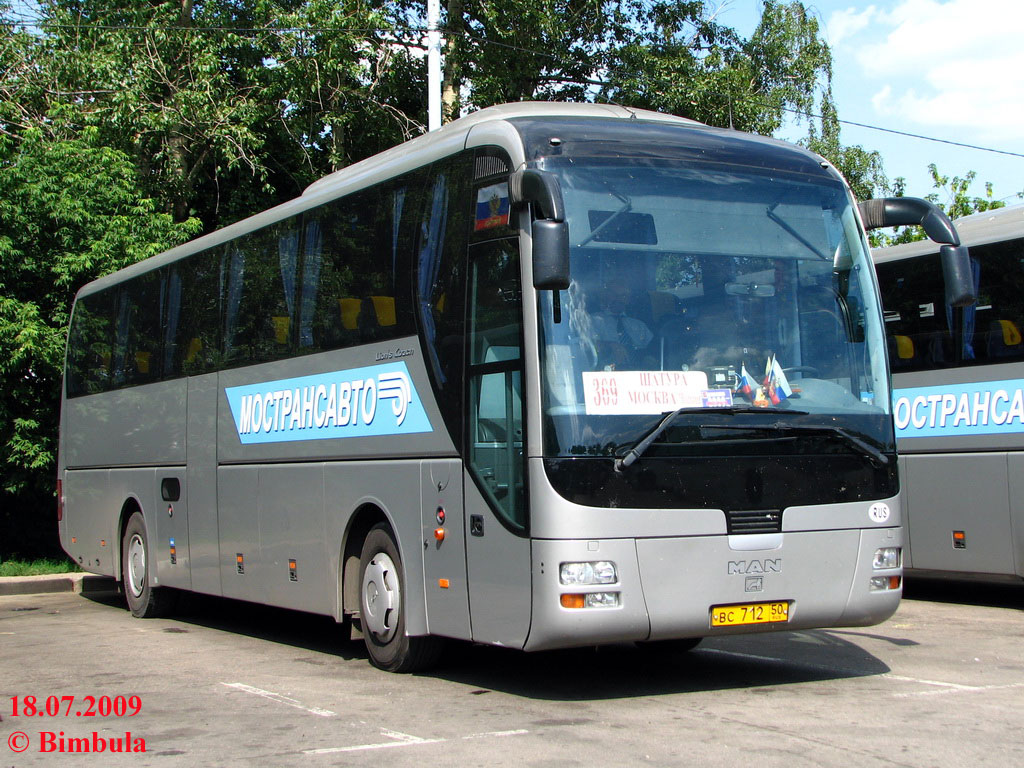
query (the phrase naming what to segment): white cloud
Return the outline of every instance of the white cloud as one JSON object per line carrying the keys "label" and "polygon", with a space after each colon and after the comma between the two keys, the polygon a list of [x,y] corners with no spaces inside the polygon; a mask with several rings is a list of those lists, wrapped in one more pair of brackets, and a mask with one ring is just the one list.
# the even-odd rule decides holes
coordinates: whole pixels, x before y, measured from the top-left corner
{"label": "white cloud", "polygon": [[827,42],[834,47],[842,45],[847,39],[855,35],[868,26],[876,15],[878,10],[872,5],[862,11],[852,7],[832,13],[827,20],[825,33]]}
{"label": "white cloud", "polygon": [[[1024,48],[1019,41],[1024,27],[1024,3],[1019,0],[898,0],[890,10],[874,12],[874,5],[859,14],[849,10],[836,23],[843,40],[856,33],[859,49],[854,60],[874,84],[873,104],[879,113],[900,121],[903,128],[943,128],[963,132],[964,141],[1019,141],[1024,120]],[[868,18],[873,24],[854,28],[860,18]],[[829,30],[838,14],[829,19]]]}

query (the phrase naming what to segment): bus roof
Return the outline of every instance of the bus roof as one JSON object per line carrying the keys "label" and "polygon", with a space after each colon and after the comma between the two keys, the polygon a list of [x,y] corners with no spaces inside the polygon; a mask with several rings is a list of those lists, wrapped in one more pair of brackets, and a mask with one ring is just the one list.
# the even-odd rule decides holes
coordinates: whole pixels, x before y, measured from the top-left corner
{"label": "bus roof", "polygon": [[303,197],[320,194],[339,187],[347,187],[352,177],[362,176],[387,166],[412,152],[423,152],[436,145],[448,146],[453,136],[464,139],[456,142],[461,146],[470,129],[482,123],[525,117],[551,118],[556,117],[592,117],[646,120],[691,125],[703,125],[697,121],[647,110],[629,108],[608,104],[545,102],[521,102],[487,107],[451,122],[436,131],[423,135],[326,176],[310,185],[303,193]]}
{"label": "bus roof", "polygon": [[[504,133],[503,129],[514,132],[511,121],[519,119],[556,119],[563,118],[638,121],[695,128],[717,133],[726,132],[741,140],[781,150],[788,155],[800,155],[804,161],[822,159],[809,151],[772,138],[711,127],[690,119],[651,111],[606,104],[547,102],[521,102],[485,108],[447,124],[438,130],[415,138],[326,176],[307,187],[301,196],[178,246],[160,254],[93,281],[80,289],[79,295],[88,295],[195,253],[220,245],[244,234],[275,223],[325,202],[400,174],[419,168]],[[521,162],[526,158],[512,156],[513,163]]]}
{"label": "bus roof", "polygon": [[[1024,237],[1024,203],[970,215],[953,221],[962,244],[967,246],[978,245]],[[872,250],[873,257],[876,262],[884,262],[938,253],[938,245],[929,239]]]}

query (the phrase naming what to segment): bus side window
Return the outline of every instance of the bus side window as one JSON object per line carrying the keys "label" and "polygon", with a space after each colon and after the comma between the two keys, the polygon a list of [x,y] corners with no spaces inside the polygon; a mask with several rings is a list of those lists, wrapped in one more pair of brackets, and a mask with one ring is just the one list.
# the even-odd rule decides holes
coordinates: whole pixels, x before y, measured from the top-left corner
{"label": "bus side window", "polygon": [[419,195],[412,178],[402,178],[383,187],[365,190],[328,203],[306,218],[300,286],[298,346],[302,354],[397,338],[415,333],[409,281],[412,233]]}
{"label": "bus side window", "polygon": [[462,445],[462,382],[464,369],[466,252],[471,224],[469,220],[469,164],[465,155],[431,166],[431,175],[424,180],[423,201],[415,221],[415,287],[417,320],[424,339],[425,352],[438,402],[450,435],[457,446]]}
{"label": "bus side window", "polygon": [[160,380],[163,375],[163,364],[161,323],[165,312],[166,290],[164,278],[166,270],[155,270],[123,285],[120,297],[122,305],[124,324],[119,322],[117,347],[119,351],[117,368],[119,379],[116,383],[129,386],[138,385]]}
{"label": "bus side window", "polygon": [[67,396],[72,397],[102,392],[111,388],[110,369],[112,358],[112,344],[115,290],[108,290],[82,298],[76,303],[69,335],[67,369]]}
{"label": "bus side window", "polygon": [[168,283],[170,297],[168,305],[165,356],[170,360],[165,370],[169,376],[196,375],[214,370],[219,367],[221,298],[220,251],[212,250],[195,255],[186,262],[172,265]]}
{"label": "bus side window", "polygon": [[257,231],[232,244],[225,254],[226,280],[226,309],[224,339],[224,357],[227,365],[243,365],[277,359],[290,354],[291,322],[294,316],[295,254],[290,245],[295,220],[291,220]]}

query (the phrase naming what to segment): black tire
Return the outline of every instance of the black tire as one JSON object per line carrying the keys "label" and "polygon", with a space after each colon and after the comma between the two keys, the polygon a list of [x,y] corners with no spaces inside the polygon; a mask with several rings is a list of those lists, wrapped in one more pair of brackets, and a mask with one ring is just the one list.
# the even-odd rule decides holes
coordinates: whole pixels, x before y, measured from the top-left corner
{"label": "black tire", "polygon": [[149,585],[149,571],[148,542],[143,515],[139,512],[134,512],[128,522],[122,541],[122,585],[128,608],[134,616],[141,618],[152,618],[166,615],[173,607],[174,593],[165,588],[156,588]]}
{"label": "black tire", "polygon": [[360,558],[359,583],[361,627],[370,661],[375,667],[392,672],[412,672],[426,669],[437,661],[443,648],[443,640],[432,636],[410,637],[405,634],[405,602],[406,588],[401,559],[390,528],[382,523],[371,529],[364,541]]}

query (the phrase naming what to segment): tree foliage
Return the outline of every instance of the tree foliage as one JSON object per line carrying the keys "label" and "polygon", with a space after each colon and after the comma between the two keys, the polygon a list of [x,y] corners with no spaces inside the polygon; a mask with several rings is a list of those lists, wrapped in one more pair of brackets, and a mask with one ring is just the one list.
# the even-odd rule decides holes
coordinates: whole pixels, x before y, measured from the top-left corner
{"label": "tree foliage", "polygon": [[196,219],[177,225],[168,214],[159,212],[154,200],[138,196],[134,166],[126,154],[102,144],[95,130],[83,130],[79,136],[53,139],[37,128],[28,128],[16,139],[0,136],[0,299],[0,441],[4,458],[0,491],[0,546],[18,540],[22,548],[38,553],[47,541],[54,545],[52,503],[45,504],[46,515],[27,527],[17,513],[28,504],[34,513],[52,494],[59,396],[67,325],[74,291],[89,279],[158,253],[198,232]]}
{"label": "tree foliage", "polygon": [[820,127],[812,122],[809,127],[809,134],[804,143],[809,149],[817,153],[833,164],[847,180],[856,199],[867,200],[887,192],[888,182],[884,170],[882,156],[876,151],[868,150],[859,145],[843,145],[840,140],[840,123],[831,97],[823,99]]}
{"label": "tree foliage", "polygon": [[[933,191],[924,197],[934,203],[952,219],[961,218],[972,214],[1005,207],[1006,203],[1002,200],[995,198],[992,184],[988,182],[984,183],[985,193],[983,197],[969,195],[969,190],[976,177],[976,171],[968,171],[963,177],[955,176],[951,178],[940,173],[936,164],[932,163],[927,167],[933,182]],[[872,233],[872,245],[881,247],[923,240],[928,237],[920,226],[893,228],[891,235],[883,231]],[[893,192],[894,196],[903,196],[905,189],[905,178],[899,177],[894,181]],[[1019,193],[1017,197],[1024,197],[1024,193]]]}

